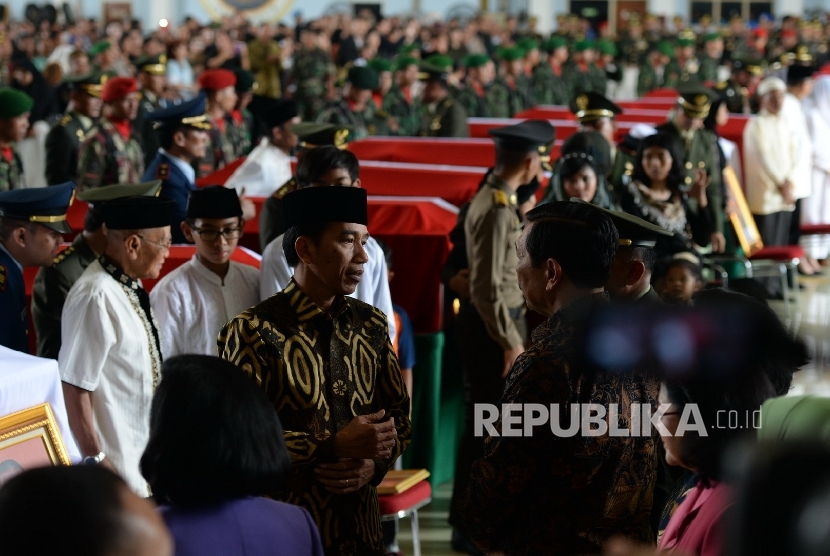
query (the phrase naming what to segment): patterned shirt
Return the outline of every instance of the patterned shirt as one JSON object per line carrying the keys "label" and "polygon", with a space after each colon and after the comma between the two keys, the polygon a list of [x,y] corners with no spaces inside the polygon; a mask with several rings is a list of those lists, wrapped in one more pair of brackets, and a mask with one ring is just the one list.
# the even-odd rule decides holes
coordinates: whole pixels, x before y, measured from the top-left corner
{"label": "patterned shirt", "polygon": [[[294,465],[291,479],[285,491],[275,494],[279,500],[305,507],[315,519],[327,554],[385,555],[375,486],[410,442],[409,399],[403,384],[398,361],[389,338],[386,318],[381,311],[354,299],[343,297],[339,309],[327,315],[309,299],[292,279],[285,289],[236,317],[225,326],[218,338],[219,355],[252,376],[276,408],[284,429],[286,443]],[[397,439],[390,458],[375,458],[376,472],[372,482],[353,494],[333,495],[316,479],[314,469],[318,463],[335,461],[334,438],[354,417],[375,412],[382,409],[396,421]]]}
{"label": "patterned shirt", "polygon": [[24,178],[22,161],[16,150],[12,150],[12,156],[10,162],[0,153],[0,191],[4,191],[16,189],[23,187],[24,183]]}
{"label": "patterned shirt", "polygon": [[[641,542],[653,542],[649,520],[656,474],[657,456],[654,436],[610,437],[607,430],[603,436],[587,436],[578,431],[572,436],[554,435],[548,422],[534,429],[532,436],[495,436],[486,438],[484,456],[475,462],[465,504],[468,535],[490,550],[512,555],[538,555],[591,554],[601,552],[603,544],[613,535],[622,535]],[[572,404],[619,405],[619,429],[631,429],[631,403],[656,405],[659,386],[657,378],[604,372],[588,373],[579,368],[576,338],[581,324],[594,307],[607,302],[607,293],[580,300],[557,312],[532,333],[533,346],[516,361],[508,376],[501,404],[559,404],[559,413],[551,416],[564,430],[570,426]],[[503,429],[499,419],[494,425],[497,432]]]}
{"label": "patterned shirt", "polygon": [[125,139],[108,118],[102,117],[86,138],[79,151],[78,182],[78,191],[116,184],[139,183],[144,172],[144,154],[139,137],[133,128],[129,139]]}

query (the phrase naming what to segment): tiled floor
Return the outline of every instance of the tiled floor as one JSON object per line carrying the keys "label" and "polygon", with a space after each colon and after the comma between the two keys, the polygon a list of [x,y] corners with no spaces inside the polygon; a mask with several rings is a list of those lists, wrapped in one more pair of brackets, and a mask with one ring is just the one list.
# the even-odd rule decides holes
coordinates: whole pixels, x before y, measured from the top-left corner
{"label": "tiled floor", "polygon": [[[830,396],[830,269],[826,269],[827,276],[818,278],[802,277],[801,282],[806,286],[797,296],[798,302],[793,321],[795,329],[807,344],[813,357],[810,364],[797,373],[791,393],[796,395],[807,393]],[[423,556],[443,556],[458,555],[450,547],[451,530],[447,522],[451,489],[451,482],[439,486],[433,494],[433,502],[418,512],[420,527],[421,548]],[[402,551],[407,556],[412,556],[412,538],[409,520],[404,518],[401,522],[399,539]],[[786,314],[784,302],[772,302],[771,306],[784,318]]]}

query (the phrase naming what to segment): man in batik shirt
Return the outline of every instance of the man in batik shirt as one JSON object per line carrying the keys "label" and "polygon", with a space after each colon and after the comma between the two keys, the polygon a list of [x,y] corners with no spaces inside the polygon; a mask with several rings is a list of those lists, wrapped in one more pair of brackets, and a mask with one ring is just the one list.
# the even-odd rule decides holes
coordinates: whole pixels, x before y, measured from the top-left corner
{"label": "man in batik shirt", "polygon": [[389,336],[386,316],[376,308],[347,296],[358,287],[368,257],[364,247],[368,239],[366,190],[348,187],[312,187],[291,192],[282,199],[288,229],[283,244],[287,262],[295,268],[294,277],[285,289],[228,322],[218,339],[219,355],[244,370],[260,385],[278,412],[294,467],[288,486],[275,496],[280,500],[305,507],[316,521],[327,555],[385,556],[375,487],[410,442],[409,399]]}

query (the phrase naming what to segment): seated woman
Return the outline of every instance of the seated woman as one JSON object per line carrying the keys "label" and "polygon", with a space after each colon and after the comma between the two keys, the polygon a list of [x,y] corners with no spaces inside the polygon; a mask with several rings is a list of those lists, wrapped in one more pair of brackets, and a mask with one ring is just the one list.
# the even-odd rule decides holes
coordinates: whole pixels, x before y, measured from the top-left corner
{"label": "seated woman", "polygon": [[683,157],[679,141],[671,135],[659,133],[642,139],[630,179],[624,179],[624,187],[619,191],[621,207],[624,211],[644,219],[674,233],[673,237],[658,240],[656,250],[658,258],[684,251],[694,251],[709,244],[711,240],[712,225],[707,209],[706,187],[710,181],[703,170],[695,169],[695,178],[691,184],[684,183]]}
{"label": "seated woman", "polygon": [[162,379],[153,399],[150,421],[150,439],[141,460],[141,471],[148,482],[175,541],[176,556],[262,556],[280,553],[302,556],[323,556],[322,546],[316,526],[306,509],[260,497],[280,491],[291,474],[291,464],[279,418],[273,407],[251,379],[232,364],[216,357],[200,355],[184,355],[165,360],[162,369]]}

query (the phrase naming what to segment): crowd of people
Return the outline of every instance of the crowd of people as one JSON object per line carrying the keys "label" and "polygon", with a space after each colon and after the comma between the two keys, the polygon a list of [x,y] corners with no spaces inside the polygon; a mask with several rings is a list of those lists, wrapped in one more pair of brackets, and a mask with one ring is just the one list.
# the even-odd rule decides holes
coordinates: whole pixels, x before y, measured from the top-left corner
{"label": "crowd of people", "polygon": [[[466,406],[449,518],[454,549],[471,554],[637,554],[719,555],[756,540],[728,534],[726,516],[757,493],[730,477],[728,450],[757,431],[751,427],[721,427],[720,411],[753,414],[785,394],[808,354],[766,304],[764,289],[754,297],[709,288],[702,268],[708,255],[738,250],[727,218],[737,200],[723,179],[738,149],[717,134],[731,111],[753,115],[743,134],[747,199],[765,245],[797,244],[799,222],[824,219],[827,172],[822,151],[830,78],[812,79],[828,48],[821,23],[763,20],[750,31],[738,18],[719,31],[704,20],[694,29],[652,17],[632,18],[618,40],[582,19],[563,16],[549,38],[536,33],[533,20],[479,18],[431,25],[363,13],[285,25],[252,25],[237,17],[206,27],[193,20],[146,34],[136,23],[6,24],[0,67],[0,345],[28,353],[29,319],[23,268],[40,267],[32,290],[31,313],[38,356],[57,359],[72,436],[89,467],[27,471],[0,488],[0,534],[13,554],[54,553],[55,539],[82,554],[272,554],[275,546],[295,554],[397,554],[395,522],[381,524],[375,488],[411,442],[414,340],[407,312],[391,301],[391,249],[372,237],[359,161],[347,145],[368,135],[467,136],[467,117],[509,117],[537,104],[568,105],[579,127],[551,161],[555,130],[548,121],[531,120],[490,130],[496,157],[449,237],[454,247],[441,271],[448,299],[458,300],[451,327],[460,355]],[[558,434],[551,424],[520,436],[504,414],[481,436],[475,419],[484,405],[531,404],[550,409],[550,423],[586,422],[581,406],[606,411],[610,426],[632,430],[648,420],[655,434]],[[678,90],[676,105],[664,124],[636,126],[617,143],[615,122],[628,86],[632,96],[660,86]],[[72,512],[66,536],[32,535],[19,518],[38,503]],[[261,270],[231,260],[249,219],[260,218]],[[158,279],[173,243],[194,243],[195,256],[146,291],[141,280]],[[89,206],[81,234],[57,253],[75,196]],[[818,237],[800,271],[816,274],[827,257],[826,238]],[[699,339],[693,346],[677,343],[678,326]],[[195,187],[224,169],[223,185]],[[529,335],[530,311],[543,319]],[[258,215],[249,195],[266,198]],[[787,460],[771,446],[771,461]],[[655,415],[633,415],[648,405]],[[688,429],[694,411],[701,426]]]}

